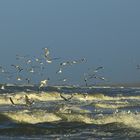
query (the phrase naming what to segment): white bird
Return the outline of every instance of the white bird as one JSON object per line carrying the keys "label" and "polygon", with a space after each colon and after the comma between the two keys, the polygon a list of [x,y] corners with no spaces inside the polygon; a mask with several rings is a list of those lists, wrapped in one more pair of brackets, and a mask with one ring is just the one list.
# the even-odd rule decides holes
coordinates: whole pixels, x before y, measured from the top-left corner
{"label": "white bird", "polygon": [[30,68],[29,71],[30,73],[34,73],[35,72],[33,68]]}
{"label": "white bird", "polygon": [[50,53],[48,49],[49,48],[45,48],[44,47],[45,57],[49,57],[48,56]]}
{"label": "white bird", "polygon": [[107,80],[103,77],[97,77],[101,80]]}
{"label": "white bird", "polygon": [[39,88],[44,87],[48,84],[48,80],[44,80],[40,81],[40,83]]}
{"label": "white bird", "polygon": [[62,73],[62,68],[61,68],[55,73],[60,73],[58,74]]}
{"label": "white bird", "polygon": [[39,59],[37,58],[34,59],[36,60],[34,61],[39,62]]}
{"label": "white bird", "polygon": [[3,84],[0,89],[3,90],[5,89],[5,86]]}
{"label": "white bird", "polygon": [[28,64],[30,64],[32,61],[30,59],[25,62]]}
{"label": "white bird", "polygon": [[66,82],[68,80],[65,78],[61,81]]}
{"label": "white bird", "polygon": [[51,59],[47,57],[46,60],[47,63],[52,63],[52,60]]}
{"label": "white bird", "polygon": [[60,63],[61,66],[65,66],[69,63],[67,62],[64,62]]}
{"label": "white bird", "polygon": [[15,78],[18,80],[16,81],[21,81],[23,80],[19,77]]}
{"label": "white bird", "polygon": [[45,56],[46,62],[48,63],[52,63],[52,61],[49,55],[50,53],[48,49],[49,48],[44,48]]}

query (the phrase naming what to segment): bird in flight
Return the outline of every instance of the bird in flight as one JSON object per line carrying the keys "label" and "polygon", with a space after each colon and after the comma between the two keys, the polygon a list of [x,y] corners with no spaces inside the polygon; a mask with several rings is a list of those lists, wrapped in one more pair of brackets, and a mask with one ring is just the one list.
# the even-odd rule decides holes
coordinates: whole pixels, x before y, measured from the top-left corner
{"label": "bird in flight", "polygon": [[45,80],[40,81],[40,83],[39,88],[44,87],[48,84],[48,80],[45,79]]}
{"label": "bird in flight", "polygon": [[64,97],[60,92],[60,96],[64,101],[68,101],[72,99],[74,95],[73,94],[69,97],[68,98]]}
{"label": "bird in flight", "polygon": [[15,68],[18,72],[20,72],[24,69],[22,68],[18,65],[11,64],[11,66]]}

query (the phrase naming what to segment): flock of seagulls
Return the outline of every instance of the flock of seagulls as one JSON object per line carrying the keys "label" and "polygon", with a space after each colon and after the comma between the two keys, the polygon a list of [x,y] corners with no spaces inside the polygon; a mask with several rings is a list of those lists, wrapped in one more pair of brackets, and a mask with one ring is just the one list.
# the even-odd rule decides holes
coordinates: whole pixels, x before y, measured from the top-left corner
{"label": "flock of seagulls", "polygon": [[[88,61],[84,58],[78,59],[77,60],[63,61],[61,59],[60,57],[55,57],[53,58],[50,54],[50,52],[48,48],[43,48],[43,50],[42,54],[38,57],[31,57],[28,55],[24,55],[24,56],[17,54],[16,56],[17,64],[11,64],[11,69],[9,72],[5,67],[1,66],[0,67],[0,76],[8,80],[4,83],[10,83],[12,80],[12,85],[14,81],[14,84],[35,84],[34,81],[34,79],[38,79],[36,77],[38,76],[40,80],[37,83],[39,87],[39,89],[43,87],[46,87],[51,79],[50,77],[45,77],[49,75],[46,74],[46,72],[48,65],[52,64],[53,62],[57,60],[62,61],[62,62],[58,62],[58,70],[56,70],[56,78],[58,75],[58,82],[61,82],[61,84],[68,81],[69,80],[65,77],[63,77],[63,72],[66,67],[70,67],[74,65],[86,63]],[[97,75],[99,71],[103,70],[105,68],[102,66],[100,66],[96,68],[91,70],[92,72],[83,74],[84,80],[86,82],[86,86],[88,86],[88,81],[91,81],[91,79],[106,80],[104,77]],[[3,87],[0,88],[3,89]]]}
{"label": "flock of seagulls", "polygon": [[[19,55],[16,55],[17,64],[12,64],[10,65],[11,69],[9,72],[4,66],[0,66],[0,76],[8,80],[8,81],[4,83],[8,83],[11,80],[15,81],[14,85],[15,84],[23,84],[24,86],[25,82],[27,85],[32,84],[34,84],[34,80],[33,82],[34,77],[38,76],[40,77],[40,81],[39,79],[38,84],[39,90],[44,87],[48,86],[50,79],[51,81],[50,77],[45,77],[47,76],[45,72],[48,66],[49,65],[53,63],[53,61],[57,60],[61,60],[61,58],[59,57],[54,57],[56,58],[51,57],[50,52],[48,48],[43,48],[43,52],[41,56],[39,57],[31,57],[28,55],[23,56]],[[93,80],[108,81],[106,78],[99,74],[104,70],[104,67],[103,66],[99,66],[95,68],[89,68],[87,72],[85,73],[83,73],[83,81],[84,81],[86,86],[89,86],[88,83],[95,81]],[[66,67],[70,67],[74,65],[86,63],[88,61],[84,58],[80,59],[67,61],[58,62],[58,68],[55,73],[58,76],[62,75],[63,76],[63,71],[64,71]],[[25,94],[24,101],[25,99],[25,104],[28,106],[32,105],[34,102],[33,100],[29,99],[30,98],[26,95]],[[70,101],[73,97],[74,96],[73,94],[69,97],[67,98],[63,95],[60,92],[60,97],[65,101]],[[59,77],[58,80],[59,82],[64,83],[62,82],[67,82],[67,78],[66,77]],[[1,84],[0,90],[5,90],[5,85],[7,84]],[[9,99],[12,105],[16,105],[11,97]],[[140,69],[140,65],[137,65],[136,68],[137,69],[139,70]]]}
{"label": "flock of seagulls", "polygon": [[[32,106],[30,105],[34,104],[34,100],[30,99],[29,98],[26,94],[24,98],[25,104],[27,106]],[[9,97],[9,99],[11,103],[11,104],[15,106],[16,105],[13,100],[12,97]]]}
{"label": "flock of seagulls", "polygon": [[[58,82],[61,82],[61,86],[64,82],[65,84],[68,80],[66,76],[64,78],[63,75],[65,69],[74,66],[74,65],[83,64],[87,62],[88,61],[84,58],[79,59],[75,60],[66,61],[62,61],[60,57],[52,57],[48,48],[43,48],[43,50],[42,54],[38,57],[26,55],[23,56],[18,54],[16,56],[16,63],[10,65],[10,69],[5,68],[7,67],[1,66],[0,67],[0,77],[6,80],[5,81],[4,83],[11,83],[15,85],[21,84],[23,85],[27,84],[28,85],[35,85],[34,80],[39,79],[37,82],[37,84],[40,92],[40,89],[45,87],[48,86],[49,83],[51,79],[49,74],[49,77],[47,77],[46,71],[48,67],[48,65],[50,65],[55,61],[60,60],[57,62],[58,68],[55,72],[56,76],[54,77],[58,77]],[[104,81],[107,79],[97,74],[99,73],[99,72],[105,68],[102,66],[100,66],[94,69],[89,69],[88,72],[83,74],[84,80],[86,84],[86,86],[88,86],[88,82],[91,82],[92,79],[102,80]],[[30,98],[26,95],[25,94],[24,100],[26,105],[29,106],[33,104],[34,102],[33,100],[29,99]],[[60,97],[65,101],[70,101],[73,97],[73,95],[67,98],[64,95],[60,94]],[[1,84],[0,90],[5,90],[5,85],[7,84]],[[9,99],[12,105],[16,105],[11,97]]]}

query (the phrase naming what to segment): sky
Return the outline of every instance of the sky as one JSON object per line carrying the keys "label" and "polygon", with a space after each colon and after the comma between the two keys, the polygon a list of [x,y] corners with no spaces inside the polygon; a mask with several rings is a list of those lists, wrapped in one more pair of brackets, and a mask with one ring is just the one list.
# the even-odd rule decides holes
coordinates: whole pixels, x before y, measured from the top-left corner
{"label": "sky", "polygon": [[[113,83],[129,83],[140,82],[140,71],[136,69],[136,65],[140,63],[140,38],[140,7],[139,9],[140,1],[138,0],[58,0],[1,0],[0,3],[0,65],[6,66],[17,63],[15,57],[16,54],[36,56],[41,54],[43,47],[48,47],[52,56],[55,57],[61,57],[60,62],[77,59],[86,58],[88,63],[84,64],[80,64],[67,69],[66,74],[71,80],[73,82],[81,82],[83,74],[87,72],[89,68],[95,68],[99,66],[105,67],[101,74]],[[49,73],[54,79],[55,83],[55,70],[58,66],[55,61],[48,69]]]}

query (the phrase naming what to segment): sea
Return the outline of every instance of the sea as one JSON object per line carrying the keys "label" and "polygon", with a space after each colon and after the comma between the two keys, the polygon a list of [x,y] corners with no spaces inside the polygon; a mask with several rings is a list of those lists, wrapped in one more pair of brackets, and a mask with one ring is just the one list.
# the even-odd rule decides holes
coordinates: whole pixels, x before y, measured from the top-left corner
{"label": "sea", "polygon": [[[98,86],[85,87],[75,86],[50,86],[40,89],[36,86],[14,85],[9,85],[0,90],[0,139],[5,140],[43,140],[41,139],[48,140],[99,140],[132,140],[140,140],[140,87],[126,87]],[[25,94],[34,101],[32,105],[25,105],[23,97],[24,99]],[[10,96],[16,104],[10,103],[9,98]]]}

